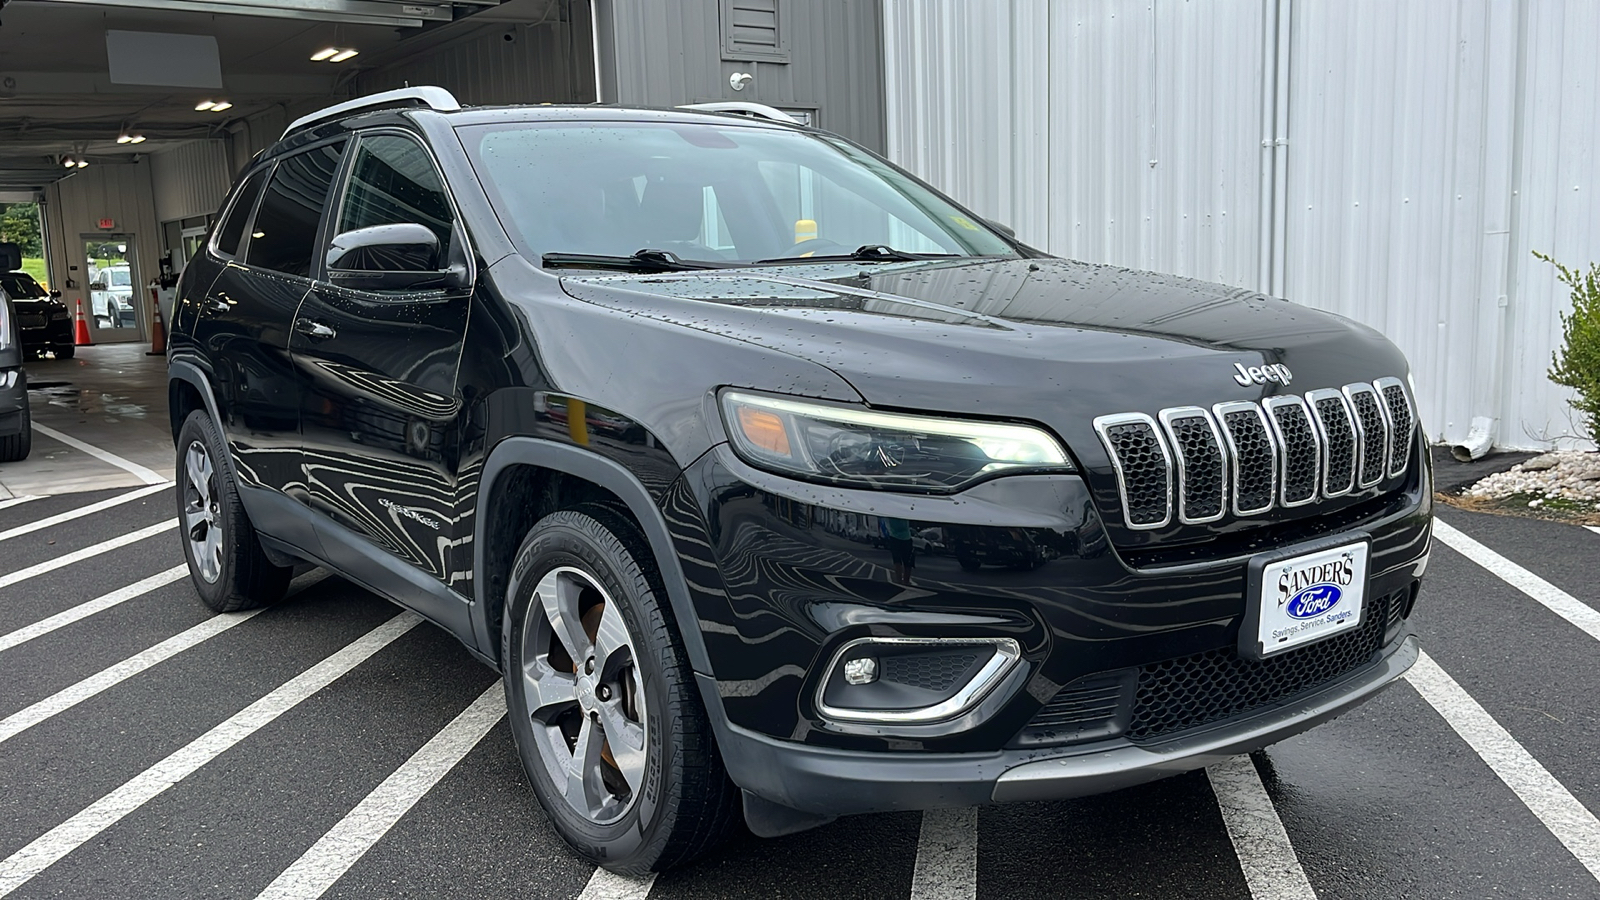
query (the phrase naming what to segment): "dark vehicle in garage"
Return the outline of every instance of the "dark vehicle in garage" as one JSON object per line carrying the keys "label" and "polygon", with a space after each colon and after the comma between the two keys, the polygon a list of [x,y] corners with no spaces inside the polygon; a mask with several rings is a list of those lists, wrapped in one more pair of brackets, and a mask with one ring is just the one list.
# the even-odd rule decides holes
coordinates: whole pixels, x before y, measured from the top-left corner
{"label": "dark vehicle in garage", "polygon": [[25,459],[31,451],[31,426],[26,374],[22,367],[23,356],[16,325],[16,315],[12,301],[0,290],[0,462],[11,462]]}
{"label": "dark vehicle in garage", "polygon": [[180,284],[168,362],[184,546],[198,594],[218,611],[274,602],[300,561],[321,565],[425,615],[503,673],[512,733],[535,794],[566,841],[596,863],[631,873],[680,865],[712,847],[739,813],[763,837],[797,831],[845,814],[1074,796],[1134,785],[1258,749],[1314,726],[1374,696],[1419,658],[1408,619],[1428,560],[1432,479],[1404,356],[1376,330],[1246,290],[1044,256],[850,141],[788,123],[700,111],[548,106],[463,109],[439,88],[413,88],[339,105],[297,122],[245,171]]}
{"label": "dark vehicle in garage", "polygon": [[75,345],[70,311],[60,299],[60,292],[47,291],[29,273],[17,271],[0,271],[0,291],[10,298],[15,308],[22,352],[28,357],[40,357],[52,351],[58,359],[69,359],[75,355]]}

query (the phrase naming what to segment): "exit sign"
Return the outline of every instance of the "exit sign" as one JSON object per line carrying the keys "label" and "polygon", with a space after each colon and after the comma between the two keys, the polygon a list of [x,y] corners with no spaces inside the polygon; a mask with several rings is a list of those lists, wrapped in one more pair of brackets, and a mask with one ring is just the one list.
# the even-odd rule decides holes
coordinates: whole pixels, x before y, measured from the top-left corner
{"label": "exit sign", "polygon": [[101,229],[109,230],[115,227],[114,219],[110,218],[100,218],[98,221],[98,227]]}

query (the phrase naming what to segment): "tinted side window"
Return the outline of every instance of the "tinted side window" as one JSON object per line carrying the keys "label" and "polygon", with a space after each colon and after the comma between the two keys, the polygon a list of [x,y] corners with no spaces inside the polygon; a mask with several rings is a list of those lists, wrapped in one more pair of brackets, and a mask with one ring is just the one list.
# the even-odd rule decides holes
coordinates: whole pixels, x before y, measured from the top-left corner
{"label": "tinted side window", "polygon": [[294,275],[309,276],[317,230],[322,211],[326,205],[343,147],[342,142],[306,151],[281,161],[275,170],[255,219],[247,254],[247,263]]}
{"label": "tinted side window", "polygon": [[430,157],[421,145],[413,139],[392,135],[378,135],[361,140],[339,220],[338,233],[375,225],[413,223],[425,225],[439,237],[441,247],[448,246],[451,236],[452,211],[438,174]]}
{"label": "tinted side window", "polygon": [[269,170],[263,170],[251,176],[239,192],[237,199],[218,233],[216,248],[222,254],[232,256],[238,252],[244,229],[267,176]]}

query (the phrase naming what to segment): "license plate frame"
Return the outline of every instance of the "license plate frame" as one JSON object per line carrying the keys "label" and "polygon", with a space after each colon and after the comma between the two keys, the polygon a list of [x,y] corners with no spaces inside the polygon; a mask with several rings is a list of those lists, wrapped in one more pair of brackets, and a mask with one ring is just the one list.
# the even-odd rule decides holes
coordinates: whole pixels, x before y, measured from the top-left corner
{"label": "license plate frame", "polygon": [[1249,562],[1244,614],[1239,630],[1238,651],[1243,658],[1259,661],[1360,628],[1365,619],[1370,591],[1371,536],[1363,532],[1350,532],[1256,556]]}

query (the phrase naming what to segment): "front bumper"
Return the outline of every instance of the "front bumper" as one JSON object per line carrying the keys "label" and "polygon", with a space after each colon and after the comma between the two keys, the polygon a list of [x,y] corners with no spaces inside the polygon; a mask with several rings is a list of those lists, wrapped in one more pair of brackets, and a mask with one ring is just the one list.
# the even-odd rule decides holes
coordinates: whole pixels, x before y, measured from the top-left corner
{"label": "front bumper", "polygon": [[59,346],[68,346],[74,344],[72,321],[68,320],[48,321],[43,325],[18,328],[19,342],[25,350],[34,351],[50,350]]}
{"label": "front bumper", "polygon": [[[1111,791],[1197,769],[1236,755],[1253,752],[1319,725],[1374,697],[1416,663],[1421,649],[1417,638],[1409,634],[1389,646],[1378,660],[1346,677],[1284,705],[1209,728],[1187,732],[1168,741],[1137,745],[1122,739],[1041,751],[1012,750],[989,753],[941,754],[866,752],[807,746],[760,735],[728,724],[723,716],[713,715],[722,756],[736,785],[762,798],[803,812],[825,816],[1078,797]],[[714,697],[714,682],[700,675],[702,691]]]}

